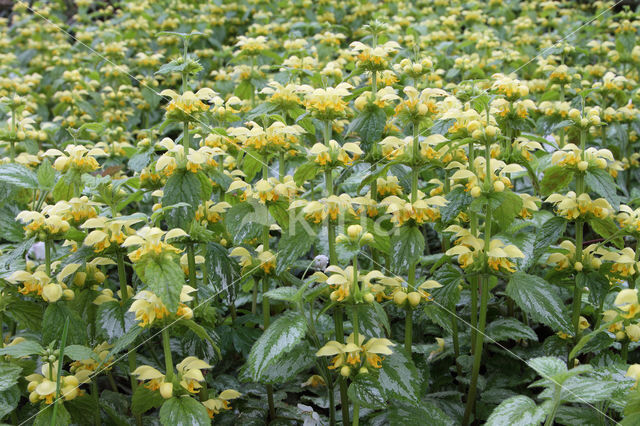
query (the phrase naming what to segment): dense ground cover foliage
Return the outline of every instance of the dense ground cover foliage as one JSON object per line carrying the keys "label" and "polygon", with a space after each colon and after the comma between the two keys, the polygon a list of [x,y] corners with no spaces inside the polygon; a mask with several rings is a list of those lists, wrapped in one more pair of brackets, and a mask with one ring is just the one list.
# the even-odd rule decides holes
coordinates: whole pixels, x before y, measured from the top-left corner
{"label": "dense ground cover foliage", "polygon": [[640,127],[638,14],[618,2],[418,0],[374,3],[353,1],[74,1],[14,3],[0,20],[0,101],[2,156],[0,167],[0,419],[15,424],[388,424],[595,425],[640,423],[639,299],[636,283],[640,273],[640,154],[636,152]]}

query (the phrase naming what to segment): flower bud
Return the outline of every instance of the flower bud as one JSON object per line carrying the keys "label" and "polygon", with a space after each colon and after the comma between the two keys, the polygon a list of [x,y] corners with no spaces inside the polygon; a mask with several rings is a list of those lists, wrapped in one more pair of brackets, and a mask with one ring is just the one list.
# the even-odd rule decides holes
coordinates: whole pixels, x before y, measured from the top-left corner
{"label": "flower bud", "polygon": [[39,395],[34,391],[32,391],[29,395],[29,401],[33,404],[37,403],[39,399]]}
{"label": "flower bud", "polygon": [[493,183],[493,187],[495,192],[503,192],[505,188],[505,184],[501,181],[498,180]]}
{"label": "flower bud", "polygon": [[173,395],[173,383],[169,382],[165,382],[160,385],[160,392],[161,396],[165,399],[170,399]]}
{"label": "flower bud", "polygon": [[575,262],[574,267],[574,269],[578,272],[582,271],[583,269],[583,265],[582,263],[578,261],[579,262]]}
{"label": "flower bud", "polygon": [[478,140],[482,138],[483,134],[481,130],[478,129],[478,130],[473,131],[471,135],[473,139],[474,139]]}
{"label": "flower bud", "polygon": [[84,286],[87,274],[84,272],[77,272],[74,278],[73,282],[76,286],[80,287]]}
{"label": "flower bud", "polygon": [[605,159],[603,158],[596,158],[595,161],[596,166],[601,169],[605,169],[607,167],[607,163]]}
{"label": "flower bud", "polygon": [[410,292],[407,297],[410,305],[413,307],[415,307],[420,303],[421,299],[421,295],[417,292]]}
{"label": "flower bud", "polygon": [[473,132],[476,130],[480,129],[480,122],[476,120],[472,120],[474,121],[469,122],[466,127],[468,132]]}
{"label": "flower bud", "polygon": [[498,134],[499,130],[497,127],[490,125],[485,128],[485,134],[489,137],[493,138],[494,137]]}
{"label": "flower bud", "polygon": [[330,300],[333,302],[337,301],[337,300],[340,296],[341,295],[337,292],[339,291],[332,291],[330,295]]}
{"label": "flower bud", "polygon": [[340,371],[340,374],[344,377],[348,377],[351,373],[351,368],[348,366],[343,366]]}
{"label": "flower bud", "polygon": [[69,289],[65,289],[62,294],[64,299],[65,300],[70,301],[68,300],[72,300],[75,298],[75,294],[73,290]]}
{"label": "flower bud", "polygon": [[583,127],[587,127],[589,124],[589,120],[585,118],[582,118],[580,121],[580,125]]}
{"label": "flower bud", "polygon": [[53,303],[57,301],[61,298],[63,293],[62,288],[59,284],[51,283],[44,286],[42,292],[43,299],[48,302]]}
{"label": "flower bud", "polygon": [[475,186],[471,189],[470,193],[473,198],[475,198],[479,197],[482,193],[482,191],[480,187],[479,186]]}
{"label": "flower bud", "polygon": [[395,304],[399,306],[402,306],[405,302],[407,298],[407,294],[403,291],[396,291],[393,298]]}
{"label": "flower bud", "polygon": [[358,225],[352,225],[347,228],[347,234],[350,239],[354,240],[358,238],[361,234],[363,230],[362,226]]}
{"label": "flower bud", "polygon": [[421,73],[422,71],[422,65],[420,64],[413,64],[412,71],[417,74]]}
{"label": "flower bud", "polygon": [[583,172],[587,170],[588,168],[588,162],[583,160],[578,163],[578,169]]}
{"label": "flower bud", "polygon": [[359,370],[359,374],[368,374],[369,372],[367,368],[363,366]]}
{"label": "flower bud", "polygon": [[374,238],[372,234],[368,232],[361,237],[360,241],[360,245],[364,245],[372,243],[374,240]]}
{"label": "flower bud", "polygon": [[569,118],[573,120],[577,120],[580,116],[580,111],[577,109],[573,108],[569,111],[568,116]]}
{"label": "flower bud", "polygon": [[591,261],[591,267],[594,269],[598,269],[601,267],[602,263],[602,261],[598,258],[592,258]]}
{"label": "flower bud", "polygon": [[373,294],[371,293],[366,293],[363,297],[364,301],[367,303],[373,303],[373,302],[375,298]]}
{"label": "flower bud", "polygon": [[427,105],[423,104],[419,104],[418,107],[418,114],[424,116],[422,115],[427,115],[428,111],[428,109]]}
{"label": "flower bud", "polygon": [[103,283],[105,280],[106,279],[105,274],[100,271],[96,271],[94,274],[94,278],[97,283]]}
{"label": "flower bud", "polygon": [[366,107],[367,101],[364,96],[360,96],[355,100],[354,105],[356,109],[361,111],[362,110]]}

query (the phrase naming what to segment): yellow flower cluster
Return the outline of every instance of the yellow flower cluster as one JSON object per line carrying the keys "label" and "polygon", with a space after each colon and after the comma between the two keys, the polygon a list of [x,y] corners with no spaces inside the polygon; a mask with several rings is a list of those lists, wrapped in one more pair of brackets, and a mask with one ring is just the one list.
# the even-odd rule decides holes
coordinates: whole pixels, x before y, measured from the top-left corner
{"label": "yellow flower cluster", "polygon": [[[150,291],[144,289],[134,296],[134,301],[128,311],[133,312],[137,321],[139,321],[139,326],[144,327],[152,325],[157,320],[161,320],[170,316],[171,314],[160,298]],[[186,304],[186,302],[192,301],[193,297],[189,295],[197,290],[187,285],[183,285],[180,295],[180,302],[177,310],[174,315],[179,318],[190,319],[193,317],[193,311]]]}
{"label": "yellow flower cluster", "polygon": [[383,355],[392,355],[391,347],[396,345],[386,338],[371,338],[365,343],[365,337],[361,335],[358,336],[358,343],[355,342],[355,337],[352,333],[344,344],[336,341],[330,341],[316,352],[316,356],[332,356],[331,365],[327,368],[332,369],[340,369],[341,376],[348,377],[353,370],[362,373],[366,373],[368,368],[378,369],[382,367]]}
{"label": "yellow flower cluster", "polygon": [[553,194],[546,199],[545,202],[556,204],[556,212],[560,215],[570,220],[581,218],[585,221],[589,215],[594,217],[603,219],[613,214],[613,209],[607,200],[603,198],[592,200],[590,196],[586,193],[578,195],[572,190],[565,195],[559,194]]}

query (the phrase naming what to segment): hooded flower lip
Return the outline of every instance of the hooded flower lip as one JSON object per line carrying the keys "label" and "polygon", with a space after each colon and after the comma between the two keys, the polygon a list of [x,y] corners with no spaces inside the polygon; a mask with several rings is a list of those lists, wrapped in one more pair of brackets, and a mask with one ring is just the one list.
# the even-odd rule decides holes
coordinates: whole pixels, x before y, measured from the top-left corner
{"label": "hooded flower lip", "polygon": [[182,251],[166,242],[173,238],[188,236],[183,230],[178,228],[168,231],[164,231],[156,227],[145,226],[136,232],[136,234],[128,237],[121,246],[125,248],[136,246],[140,247],[129,254],[129,257],[133,263],[140,261],[144,257],[148,255],[153,256],[159,256],[165,253],[179,253]]}
{"label": "hooded flower lip", "polygon": [[358,342],[356,345],[354,333],[346,338],[346,343],[340,343],[336,341],[330,341],[316,352],[316,356],[334,356],[328,369],[336,369],[345,366],[357,368],[363,365],[378,369],[382,367],[381,363],[384,358],[380,355],[392,355],[391,347],[396,345],[386,338],[371,338],[364,344],[365,338],[362,334],[358,336]]}
{"label": "hooded flower lip", "polygon": [[65,147],[64,151],[66,154],[56,149],[49,149],[43,154],[46,156],[53,156],[57,157],[53,165],[55,169],[62,173],[64,173],[70,169],[75,169],[83,173],[93,172],[99,168],[100,166],[95,157],[107,156],[106,152],[99,148],[88,149],[84,146],[70,144]]}
{"label": "hooded flower lip", "polygon": [[223,410],[231,410],[230,401],[239,398],[243,395],[241,393],[232,389],[228,389],[223,391],[215,398],[211,398],[201,403],[205,406],[210,418],[214,418],[214,415],[219,414]]}

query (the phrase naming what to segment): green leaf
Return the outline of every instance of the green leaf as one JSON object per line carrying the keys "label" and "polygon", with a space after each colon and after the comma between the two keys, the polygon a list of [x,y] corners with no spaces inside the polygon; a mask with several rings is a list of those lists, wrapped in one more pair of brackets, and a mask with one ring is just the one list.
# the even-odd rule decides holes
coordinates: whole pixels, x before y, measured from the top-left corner
{"label": "green leaf", "polygon": [[246,176],[246,181],[249,182],[261,171],[263,166],[263,162],[258,153],[252,152],[247,152],[243,158],[242,169]]}
{"label": "green leaf", "polygon": [[0,355],[8,355],[14,357],[20,357],[43,353],[44,349],[40,344],[34,341],[30,340],[25,340],[14,345],[5,347],[0,349]]}
{"label": "green leaf", "polygon": [[87,326],[78,313],[72,310],[63,302],[56,302],[48,305],[45,311],[42,323],[42,337],[43,343],[47,344],[60,339],[60,333],[64,325],[66,318],[69,317],[69,325],[67,341],[68,344],[84,344],[87,340]]}
{"label": "green leaf", "polygon": [[538,338],[533,329],[514,318],[500,318],[490,323],[486,329],[486,334],[494,341],[518,340],[523,339],[538,341]]}
{"label": "green leaf", "polygon": [[361,406],[369,408],[378,409],[384,408],[386,401],[377,381],[371,374],[358,374],[348,387],[348,395],[350,400],[354,402],[359,402]]}
{"label": "green leaf", "polygon": [[97,401],[90,394],[83,394],[69,401],[65,401],[64,404],[70,415],[74,424],[82,424],[86,423],[88,419],[100,418],[100,409]]}
{"label": "green leaf", "polygon": [[[600,415],[593,407],[577,406],[560,406],[556,415],[556,419],[558,423],[565,425],[596,426],[602,426]],[[620,424],[625,425],[624,421],[626,418]],[[639,423],[634,423],[632,424],[636,425]]]}
{"label": "green leaf", "polygon": [[262,372],[260,382],[266,384],[281,384],[294,381],[297,375],[313,366],[316,359],[315,355],[307,343],[303,342],[280,356],[276,362],[271,363],[269,367]]}
{"label": "green leaf", "polygon": [[0,165],[0,182],[16,186],[21,188],[36,189],[40,186],[38,180],[36,173],[24,166],[14,163],[9,164],[4,164]]}
{"label": "green leaf", "polygon": [[167,207],[180,203],[186,203],[188,206],[171,209],[165,216],[170,227],[175,228],[180,227],[184,229],[188,229],[188,225],[194,217],[195,210],[201,202],[203,198],[201,182],[197,175],[188,171],[178,171],[169,177],[164,188],[162,202],[163,207]]}
{"label": "green leaf", "polygon": [[264,225],[269,225],[268,212],[266,206],[256,203],[255,205],[248,202],[237,204],[227,211],[225,217],[224,222],[230,234],[233,236],[235,244],[239,244],[246,240],[249,240],[260,236]]}
{"label": "green leaf", "polygon": [[65,347],[64,354],[73,360],[76,361],[95,359],[96,355],[91,349],[85,346],[79,345],[70,345]]}
{"label": "green leaf", "polygon": [[100,364],[96,368],[96,372],[100,369],[106,360],[110,359],[112,356],[117,354],[121,351],[129,347],[134,343],[136,339],[144,330],[144,329],[136,325],[131,328],[128,332],[121,337],[115,342],[107,355]]}
{"label": "green leaf", "polygon": [[57,201],[65,200],[69,200],[80,195],[85,186],[82,180],[82,175],[78,172],[73,171],[73,169],[67,172],[59,179],[54,187],[53,192],[54,199]]}
{"label": "green leaf", "polygon": [[570,325],[565,315],[565,306],[553,287],[543,279],[537,276],[527,274],[523,272],[516,272],[512,276],[508,283],[506,290],[507,295],[513,299],[520,308],[528,314],[535,320],[549,326],[556,331],[571,332]]}
{"label": "green leaf", "polygon": [[515,193],[511,191],[505,191],[500,193],[502,196],[502,200],[499,206],[493,212],[493,218],[500,226],[503,229],[507,228],[521,211],[523,203],[521,198]]}
{"label": "green leaf", "polygon": [[21,223],[16,220],[15,218],[20,211],[14,206],[8,204],[0,208],[0,238],[7,240],[14,243],[18,243],[22,241],[25,235],[25,232]]}
{"label": "green leaf", "polygon": [[163,403],[159,413],[160,422],[164,426],[184,426],[209,425],[211,422],[206,409],[199,401],[189,396],[175,397],[167,400]]}
{"label": "green leaf", "polygon": [[422,401],[417,405],[399,404],[393,407],[388,412],[387,419],[389,426],[396,426],[419,425],[427,424],[430,426],[451,426],[456,423],[450,418],[439,408],[433,403],[426,401]]}
{"label": "green leaf", "polygon": [[254,381],[260,381],[264,375],[268,374],[267,370],[276,365],[286,352],[291,350],[300,343],[306,334],[307,328],[307,324],[303,316],[299,314],[291,312],[287,312],[279,317],[271,324],[254,344],[249,354],[246,365],[246,370],[249,377]]}
{"label": "green leaf", "polygon": [[20,389],[17,384],[11,387],[0,392],[0,418],[2,418],[16,409],[18,405],[21,396]]}
{"label": "green leaf", "polygon": [[352,121],[347,134],[353,131],[358,133],[363,142],[363,150],[380,140],[385,126],[387,117],[383,109],[377,108],[376,109],[364,112],[354,120]]}
{"label": "green leaf", "polygon": [[207,269],[208,284],[212,286],[218,292],[225,290],[232,291],[232,285],[238,277],[238,264],[230,258],[226,248],[216,243],[208,243],[206,248],[205,265]]}
{"label": "green leaf", "polygon": [[561,394],[561,400],[572,403],[592,403],[609,400],[618,387],[617,383],[613,381],[608,381],[597,378],[575,376],[569,378],[562,383]]}
{"label": "green leaf", "polygon": [[54,187],[55,181],[55,177],[56,171],[51,164],[48,158],[45,158],[40,165],[37,170],[37,178],[39,186],[43,189],[50,190]]}
{"label": "green leaf", "polygon": [[387,400],[401,400],[413,403],[418,403],[420,396],[420,376],[412,360],[410,360],[402,349],[397,346],[395,346],[391,355],[385,357],[381,367],[378,382]]}
{"label": "green leaf", "polygon": [[544,421],[546,415],[545,411],[542,407],[538,407],[532,399],[523,395],[519,395],[510,398],[504,401],[494,409],[487,421],[485,426],[501,426],[505,425],[516,426],[537,426]]}
{"label": "green leaf", "polygon": [[155,259],[148,261],[144,267],[144,277],[149,289],[161,299],[170,312],[176,312],[178,308],[180,294],[185,281],[184,273],[178,263],[172,260],[166,260],[161,263],[159,263]]}
{"label": "green leaf", "polygon": [[294,174],[294,180],[297,185],[302,186],[305,182],[313,180],[320,171],[320,166],[316,163],[312,161],[304,163],[297,168]]}
{"label": "green leaf", "polygon": [[566,364],[564,361],[556,357],[546,356],[544,357],[539,357],[528,360],[527,364],[533,369],[541,376],[546,379],[552,379],[568,371],[567,370]]}
{"label": "green leaf", "polygon": [[158,391],[153,391],[143,386],[138,386],[132,397],[131,410],[134,415],[141,415],[151,409],[160,407],[163,403],[164,399]]}
{"label": "green leaf", "polygon": [[555,192],[559,192],[570,184],[573,179],[574,173],[570,168],[555,165],[546,169],[541,183],[541,190],[544,195],[548,195]]}
{"label": "green leaf", "polygon": [[11,265],[18,259],[23,257],[26,252],[32,247],[35,242],[35,236],[25,240],[21,243],[16,246],[11,252],[7,254],[2,256],[0,264],[6,269]]}
{"label": "green leaf", "polygon": [[122,305],[116,301],[109,301],[101,304],[97,307],[96,314],[96,328],[99,334],[111,341],[120,337],[127,331],[130,322],[125,321],[125,315],[128,315],[131,320],[131,314],[127,312],[127,307]]}
{"label": "green leaf", "polygon": [[280,274],[294,262],[309,251],[313,245],[316,239],[316,234],[305,223],[298,225],[298,221],[287,229],[283,230],[278,246],[278,250],[276,274]]}
{"label": "green leaf", "polygon": [[441,218],[443,223],[448,223],[457,217],[460,212],[472,202],[472,198],[467,191],[465,191],[463,187],[456,187],[447,194],[445,198],[446,198],[448,202],[445,206],[440,208]]}
{"label": "green leaf", "polygon": [[55,423],[52,422],[53,418],[53,411],[54,406],[53,404],[45,406],[36,416],[34,421],[33,426],[66,426],[71,424],[71,417],[69,413],[65,407],[65,404],[59,402],[56,414]]}
{"label": "green leaf", "polygon": [[0,391],[4,391],[12,387],[18,383],[18,379],[21,377],[22,367],[10,363],[2,362],[0,365]]}
{"label": "green leaf", "polygon": [[595,232],[605,239],[609,239],[620,249],[624,248],[624,243],[622,237],[612,238],[619,230],[613,218],[609,217],[603,218],[591,217],[588,221],[588,223]]}
{"label": "green leaf", "polygon": [[5,310],[5,315],[18,323],[20,327],[36,330],[40,328],[43,316],[43,307],[39,304],[33,301],[29,301],[14,297],[5,296],[5,300],[10,308],[11,309]]}
{"label": "green leaf", "polygon": [[613,179],[609,173],[602,169],[593,169],[586,172],[585,182],[595,193],[607,200],[616,211],[618,211],[620,205],[620,201],[616,191],[616,185]]}
{"label": "green leaf", "polygon": [[410,265],[416,263],[424,251],[425,245],[425,241],[422,233],[417,226],[406,225],[401,227],[391,238],[393,271],[402,271],[408,269]]}
{"label": "green leaf", "polygon": [[298,292],[296,288],[292,287],[280,287],[275,289],[270,290],[264,294],[267,297],[272,300],[290,302],[294,301],[295,297]]}
{"label": "green leaf", "polygon": [[608,278],[597,272],[592,271],[590,272],[581,272],[577,274],[576,280],[576,284],[582,288],[587,287],[589,290],[589,300],[596,306],[601,306],[611,287]]}
{"label": "green leaf", "polygon": [[536,238],[533,251],[533,258],[529,264],[531,265],[535,265],[540,257],[545,253],[549,246],[557,242],[558,239],[563,235],[567,225],[567,221],[560,217],[552,217],[552,218],[543,223],[543,224],[536,233]]}

